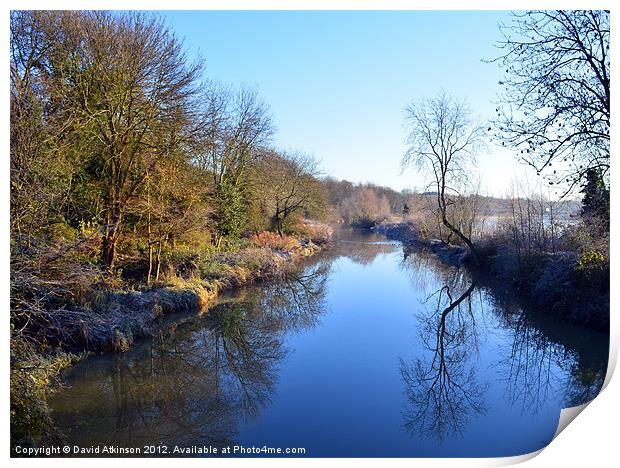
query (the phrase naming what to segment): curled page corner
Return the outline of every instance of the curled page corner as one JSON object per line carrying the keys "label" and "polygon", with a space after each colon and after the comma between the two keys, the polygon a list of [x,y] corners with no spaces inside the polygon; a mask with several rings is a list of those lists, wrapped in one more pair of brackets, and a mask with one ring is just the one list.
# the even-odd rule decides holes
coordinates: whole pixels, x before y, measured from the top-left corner
{"label": "curled page corner", "polygon": [[498,463],[494,466],[507,466],[516,465],[530,460],[534,458],[540,454],[544,449],[544,447],[529,453],[515,456],[500,458],[496,459]]}
{"label": "curled page corner", "polygon": [[565,408],[561,410],[557,428],[551,442],[580,414],[591,402],[588,402],[581,405],[573,407]]}
{"label": "curled page corner", "polygon": [[613,375],[617,363],[618,355],[618,338],[615,333],[612,333],[612,329],[610,325],[610,343],[608,359],[608,365],[606,375],[601,389],[599,392],[599,394],[606,388]]}
{"label": "curled page corner", "polygon": [[590,402],[585,403],[585,404],[573,407],[565,408],[561,410],[557,428],[553,437],[549,443],[544,447],[538,450],[529,453],[516,456],[499,458],[495,459],[497,463],[493,466],[504,466],[520,464],[536,457],[551,444],[560,433],[585,409],[590,403]]}
{"label": "curled page corner", "polygon": [[[538,455],[564,431],[568,426],[593,400],[580,405],[562,409],[559,418],[557,427],[552,439],[546,446],[538,450],[526,454],[498,459],[498,466],[502,466],[519,464],[534,458]],[[599,394],[605,389],[613,375],[617,361],[617,342],[613,335],[609,338],[611,339],[607,372],[604,382],[598,394]]]}

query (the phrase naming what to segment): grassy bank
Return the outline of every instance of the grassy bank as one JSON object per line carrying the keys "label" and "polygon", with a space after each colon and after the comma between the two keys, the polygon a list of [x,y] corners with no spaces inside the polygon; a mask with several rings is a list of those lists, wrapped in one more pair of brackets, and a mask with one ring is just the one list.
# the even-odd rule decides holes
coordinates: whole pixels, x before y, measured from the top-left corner
{"label": "grassy bank", "polygon": [[282,276],[300,260],[326,247],[332,231],[324,225],[314,224],[303,235],[292,237],[263,232],[244,238],[237,248],[216,253],[190,252],[167,263],[158,282],[154,284],[112,276],[85,262],[79,262],[75,255],[60,255],[55,248],[21,257],[14,254],[11,282],[12,293],[11,328],[11,445],[27,445],[53,442],[56,436],[47,408],[46,399],[51,383],[58,379],[63,370],[90,352],[125,352],[136,340],[150,335],[156,321],[166,315],[182,311],[206,309],[222,292],[260,281],[272,280]]}
{"label": "grassy bank", "polygon": [[[557,248],[552,252],[534,250],[526,252],[515,251],[501,234],[485,237],[476,243],[480,260],[476,265],[468,249],[463,246],[446,243],[440,240],[424,238],[413,223],[380,224],[372,229],[390,238],[401,241],[404,245],[429,250],[447,263],[468,268],[478,283],[492,287],[512,289],[538,309],[565,322],[607,331],[609,324],[609,257],[603,248],[577,248],[574,240],[570,241],[571,249],[559,250],[570,242],[557,242]],[[568,237],[581,229],[577,226],[563,234]]]}

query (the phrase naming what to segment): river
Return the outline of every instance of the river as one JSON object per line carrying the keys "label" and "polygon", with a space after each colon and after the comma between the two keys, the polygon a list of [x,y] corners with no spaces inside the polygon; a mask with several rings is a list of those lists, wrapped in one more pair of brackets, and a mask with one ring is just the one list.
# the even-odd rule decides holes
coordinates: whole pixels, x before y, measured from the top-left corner
{"label": "river", "polygon": [[337,233],[333,248],[306,261],[296,272],[275,283],[247,288],[223,297],[206,312],[167,316],[152,339],[142,341],[122,355],[93,356],[72,367],[64,376],[63,386],[49,401],[55,423],[71,445],[92,446],[103,444],[125,447],[164,446],[170,456],[174,446],[224,447],[302,448],[306,452],[295,456],[348,457],[508,456],[524,454],[544,447],[554,436],[561,408],[586,403],[598,394],[606,373],[609,335],[559,323],[532,309],[523,312],[519,297],[474,284],[464,271],[445,265],[428,253],[411,251],[378,235],[344,229]]}

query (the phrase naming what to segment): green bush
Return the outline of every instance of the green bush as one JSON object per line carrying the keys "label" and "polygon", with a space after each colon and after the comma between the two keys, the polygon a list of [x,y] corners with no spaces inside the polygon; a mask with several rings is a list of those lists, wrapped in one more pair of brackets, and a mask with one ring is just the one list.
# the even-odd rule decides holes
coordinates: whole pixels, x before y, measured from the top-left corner
{"label": "green bush", "polygon": [[57,378],[61,371],[70,365],[76,360],[75,356],[63,354],[45,358],[36,352],[28,342],[16,336],[11,336],[10,381],[10,420],[11,446],[12,450],[16,445],[27,446],[35,446],[47,440],[53,441],[58,438],[47,405],[47,399],[51,391],[50,383]]}
{"label": "green bush", "polygon": [[222,183],[217,190],[214,199],[216,207],[216,217],[217,229],[219,236],[225,238],[229,243],[238,240],[243,229],[246,221],[245,203],[243,195],[239,187],[229,183]]}

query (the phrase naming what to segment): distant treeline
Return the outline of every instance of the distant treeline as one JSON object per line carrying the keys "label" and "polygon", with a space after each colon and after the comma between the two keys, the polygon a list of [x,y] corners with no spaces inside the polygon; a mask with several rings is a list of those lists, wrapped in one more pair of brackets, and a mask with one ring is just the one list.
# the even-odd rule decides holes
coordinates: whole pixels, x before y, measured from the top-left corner
{"label": "distant treeline", "polygon": [[323,182],[327,190],[329,203],[332,208],[332,215],[335,221],[358,227],[369,227],[388,219],[397,214],[401,214],[406,201],[405,194],[394,190],[388,187],[382,187],[371,183],[361,184],[355,184],[346,180],[337,180],[331,177],[326,177]]}
{"label": "distant treeline", "polygon": [[[369,227],[384,222],[415,220],[421,223],[429,223],[436,215],[436,192],[429,191],[419,192],[409,189],[397,191],[389,187],[380,186],[372,183],[355,183],[345,180],[337,180],[332,177],[325,177],[323,181],[331,210],[332,221],[356,227]],[[466,211],[475,208],[476,222],[490,225],[500,219],[512,216],[513,205],[520,202],[524,204],[536,202],[543,205],[543,210],[551,211],[552,216],[563,221],[576,221],[579,216],[582,206],[580,201],[566,200],[554,202],[536,193],[528,194],[520,186],[517,195],[502,197],[486,196],[475,193],[454,198],[451,213],[456,218],[467,215]]]}

